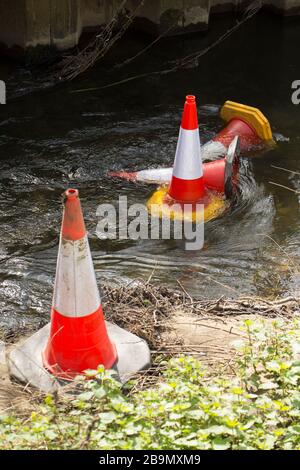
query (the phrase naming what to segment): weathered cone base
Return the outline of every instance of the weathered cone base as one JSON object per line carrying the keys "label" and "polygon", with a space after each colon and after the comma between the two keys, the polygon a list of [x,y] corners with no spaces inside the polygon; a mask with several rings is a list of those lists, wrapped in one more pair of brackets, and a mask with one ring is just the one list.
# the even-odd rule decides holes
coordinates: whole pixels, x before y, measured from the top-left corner
{"label": "weathered cone base", "polygon": [[[42,353],[48,340],[50,331],[50,323],[49,323],[29,338],[17,344],[8,356],[8,365],[10,375],[21,382],[28,383],[46,393],[52,392],[64,386],[67,382],[59,380],[48,372],[43,366],[42,359]],[[118,353],[118,361],[113,368],[115,369],[121,383],[128,381],[133,375],[139,371],[149,367],[151,361],[149,348],[147,344],[144,340],[112,323],[106,322],[107,331],[111,340],[115,345]]]}

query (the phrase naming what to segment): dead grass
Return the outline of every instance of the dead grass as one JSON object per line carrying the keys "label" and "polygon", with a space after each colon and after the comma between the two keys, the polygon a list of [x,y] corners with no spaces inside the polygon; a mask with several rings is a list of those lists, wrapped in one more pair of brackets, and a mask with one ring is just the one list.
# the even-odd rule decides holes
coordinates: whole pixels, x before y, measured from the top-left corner
{"label": "dead grass", "polygon": [[114,288],[106,286],[104,290],[103,303],[106,318],[133,333],[145,339],[150,346],[153,359],[153,367],[140,373],[135,377],[136,382],[130,393],[154,385],[159,379],[165,368],[166,360],[173,356],[181,354],[192,354],[209,367],[211,373],[220,374],[230,374],[234,373],[232,365],[236,356],[233,341],[243,336],[241,329],[244,320],[250,317],[258,319],[263,318],[269,320],[276,318],[284,318],[288,321],[299,315],[300,299],[291,297],[273,300],[246,296],[235,299],[221,297],[215,300],[199,299],[192,298],[180,283],[180,290],[175,291],[163,286],[156,286],[147,282],[137,282],[133,285]]}
{"label": "dead grass", "polygon": [[175,291],[163,286],[156,286],[149,283],[138,282],[131,286],[123,286],[115,288],[104,286],[103,304],[106,318],[133,333],[145,339],[153,350],[163,350],[166,345],[165,332],[170,330],[171,326],[170,321],[179,311],[188,316],[192,316],[196,319],[201,318],[218,320],[241,316],[250,316],[257,315],[267,318],[282,318],[291,319],[300,312],[300,298],[290,297],[274,300],[245,296],[235,299],[221,297],[214,300],[192,298],[180,284],[180,290]]}
{"label": "dead grass", "polygon": [[180,292],[176,292],[164,287],[156,286],[149,283],[139,282],[130,287],[123,286],[115,288],[104,286],[102,299],[106,319],[131,332],[146,340],[151,349],[163,348],[163,343],[162,334],[166,329],[168,324],[168,320],[175,310],[177,308],[183,305],[184,299],[184,294]]}

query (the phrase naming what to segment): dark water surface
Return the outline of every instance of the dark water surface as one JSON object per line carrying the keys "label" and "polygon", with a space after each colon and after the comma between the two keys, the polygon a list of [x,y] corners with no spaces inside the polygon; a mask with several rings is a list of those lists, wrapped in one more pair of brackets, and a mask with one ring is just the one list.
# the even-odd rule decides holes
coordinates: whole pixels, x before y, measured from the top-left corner
{"label": "dark water surface", "polygon": [[[10,326],[47,319],[50,309],[61,218],[61,192],[69,186],[79,188],[98,281],[123,281],[149,277],[155,267],[153,278],[176,287],[178,279],[190,293],[197,296],[210,296],[249,294],[264,295],[288,295],[300,292],[299,264],[300,248],[299,195],[269,183],[272,181],[299,191],[300,175],[271,168],[271,164],[300,172],[300,107],[291,103],[291,83],[300,77],[299,45],[300,41],[300,21],[286,22],[274,16],[259,16],[200,60],[198,67],[161,76],[153,76],[108,89],[76,94],[70,92],[80,88],[98,87],[127,77],[162,68],[161,64],[202,48],[228,28],[229,20],[217,19],[208,35],[168,40],[154,48],[134,63],[119,70],[112,70],[112,66],[146,45],[145,39],[129,37],[102,63],[84,77],[58,87],[41,87],[29,71],[7,64],[0,64],[0,78],[8,81],[8,104],[0,107],[0,228],[0,326]],[[182,107],[186,93],[197,95],[201,137],[204,143],[222,127],[217,108],[227,99],[243,102],[260,108],[268,117],[278,141],[276,150],[242,159],[242,197],[235,209],[218,220],[206,225],[205,248],[199,252],[186,252],[174,241],[100,241],[96,235],[96,208],[100,203],[117,201],[119,195],[127,195],[129,202],[145,202],[155,187],[110,180],[105,175],[109,169],[138,169],[171,165],[174,157]]]}

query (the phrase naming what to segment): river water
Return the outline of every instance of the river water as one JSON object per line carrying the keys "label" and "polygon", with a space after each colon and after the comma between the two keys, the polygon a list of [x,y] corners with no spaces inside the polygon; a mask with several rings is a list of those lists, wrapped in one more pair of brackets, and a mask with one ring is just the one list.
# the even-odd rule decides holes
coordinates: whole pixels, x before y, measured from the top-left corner
{"label": "river water", "polygon": [[[289,22],[276,17],[263,15],[252,20],[224,42],[200,59],[198,67],[163,75],[152,75],[109,88],[72,94],[74,90],[99,87],[139,74],[163,68],[163,63],[201,49],[225,31],[232,22],[225,18],[216,19],[208,35],[166,40],[131,64],[116,70],[113,66],[147,45],[146,38],[129,35],[105,60],[86,75],[70,83],[47,87],[37,81],[36,75],[23,68],[7,63],[0,64],[0,79],[6,80],[8,87],[8,103],[0,107],[0,158],[1,164],[0,187],[0,327],[12,328],[29,323],[38,323],[49,318],[62,210],[61,193],[68,187],[79,188],[98,282],[125,282],[153,275],[153,280],[176,287],[179,281],[190,294],[203,297],[236,296],[241,294],[277,296],[300,293],[299,261],[300,249],[299,194],[269,183],[274,182],[296,190],[300,190],[300,106],[293,105],[291,83],[300,77],[299,45],[300,37],[300,20]],[[145,202],[156,187],[108,179],[107,170],[132,170],[172,165],[184,99],[187,93],[197,95],[201,138],[204,143],[223,126],[218,114],[219,106],[227,99],[243,102],[260,108],[268,117],[277,140],[277,149],[243,158],[241,182],[242,196],[236,208],[205,226],[205,245],[203,250],[186,252],[176,241],[155,240],[133,241],[99,240],[96,234],[96,208],[102,202],[117,202],[119,195],[127,195],[129,202]],[[276,169],[274,165],[298,172],[298,174]]]}

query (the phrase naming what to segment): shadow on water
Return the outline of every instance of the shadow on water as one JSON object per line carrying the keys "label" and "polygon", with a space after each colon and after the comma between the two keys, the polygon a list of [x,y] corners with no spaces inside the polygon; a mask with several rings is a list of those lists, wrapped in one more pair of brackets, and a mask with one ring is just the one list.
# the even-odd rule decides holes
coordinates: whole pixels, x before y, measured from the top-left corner
{"label": "shadow on water", "polygon": [[[80,192],[98,280],[121,281],[149,277],[152,272],[155,279],[176,287],[178,279],[192,295],[210,297],[241,294],[280,295],[299,293],[299,275],[296,268],[300,254],[299,195],[269,183],[273,182],[300,190],[300,175],[275,169],[272,165],[299,171],[300,135],[300,108],[291,103],[291,83],[300,77],[300,68],[297,50],[300,38],[299,22],[289,23],[275,17],[263,15],[252,20],[227,41],[202,58],[198,67],[163,76],[151,76],[119,86],[91,92],[72,94],[75,89],[96,87],[147,71],[158,70],[162,63],[202,48],[228,27],[228,19],[217,19],[208,36],[196,36],[167,40],[132,64],[121,69],[112,69],[112,65],[145,45],[143,40],[128,36],[103,63],[78,80],[55,87],[36,89],[36,82],[29,71],[11,66],[0,66],[0,78],[8,81],[8,105],[0,107],[0,154],[1,164],[0,187],[0,325],[12,326],[48,318],[51,300],[61,216],[60,194],[67,186],[76,186]],[[208,223],[205,228],[205,246],[201,252],[186,251],[175,241],[154,240],[134,241],[100,241],[96,235],[96,208],[102,202],[117,202],[119,195],[128,195],[128,202],[145,202],[155,187],[111,180],[105,176],[108,170],[131,170],[169,165],[173,162],[183,101],[186,93],[194,93],[198,98],[200,128],[202,143],[208,140],[223,126],[217,114],[219,107],[227,98],[260,107],[269,118],[278,141],[276,150],[242,159],[241,180],[241,195],[237,205],[218,220]]]}

